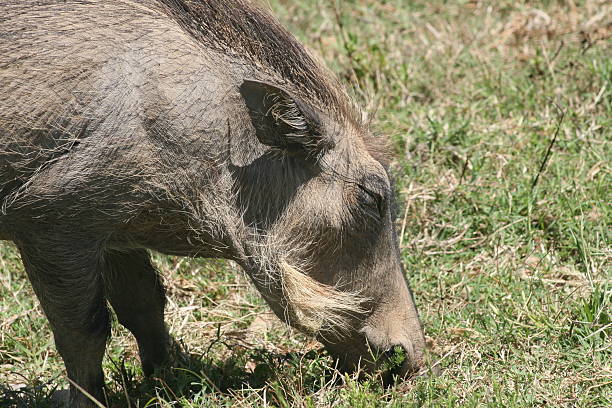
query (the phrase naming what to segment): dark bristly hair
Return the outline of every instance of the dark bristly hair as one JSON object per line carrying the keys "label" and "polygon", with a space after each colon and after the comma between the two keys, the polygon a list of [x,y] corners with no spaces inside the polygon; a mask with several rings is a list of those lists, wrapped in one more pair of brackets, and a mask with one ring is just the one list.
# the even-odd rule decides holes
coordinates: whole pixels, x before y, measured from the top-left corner
{"label": "dark bristly hair", "polygon": [[346,120],[360,121],[355,108],[332,75],[324,69],[300,43],[268,13],[251,2],[243,0],[159,0],[162,11],[177,21],[179,25],[205,46],[236,58],[245,59],[272,75],[301,96],[308,97],[314,104],[326,109],[332,108]]}

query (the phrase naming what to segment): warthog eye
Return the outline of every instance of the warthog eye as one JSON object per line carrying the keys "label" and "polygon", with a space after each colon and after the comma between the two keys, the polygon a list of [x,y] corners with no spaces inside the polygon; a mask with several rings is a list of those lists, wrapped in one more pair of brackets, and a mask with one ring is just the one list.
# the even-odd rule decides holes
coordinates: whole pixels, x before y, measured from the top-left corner
{"label": "warthog eye", "polygon": [[369,189],[363,186],[359,185],[360,190],[361,192],[360,197],[360,201],[369,216],[373,217],[378,220],[383,219],[385,212],[385,201],[384,196],[380,194]]}

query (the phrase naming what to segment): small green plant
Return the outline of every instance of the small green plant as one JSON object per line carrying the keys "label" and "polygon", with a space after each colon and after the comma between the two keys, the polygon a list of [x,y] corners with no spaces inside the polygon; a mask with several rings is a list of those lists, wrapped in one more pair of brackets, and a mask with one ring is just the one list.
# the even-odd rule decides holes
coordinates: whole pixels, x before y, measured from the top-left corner
{"label": "small green plant", "polygon": [[406,352],[403,347],[399,346],[394,346],[391,350],[386,353],[387,359],[383,365],[384,367],[384,371],[388,371],[392,372],[396,370],[402,366],[407,357]]}

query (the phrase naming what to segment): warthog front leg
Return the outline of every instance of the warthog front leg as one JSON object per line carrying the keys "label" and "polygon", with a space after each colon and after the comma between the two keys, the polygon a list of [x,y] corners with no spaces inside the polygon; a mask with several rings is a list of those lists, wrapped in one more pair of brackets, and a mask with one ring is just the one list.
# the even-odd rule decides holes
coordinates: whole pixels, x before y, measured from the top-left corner
{"label": "warthog front leg", "polygon": [[[64,361],[69,379],[97,400],[104,402],[103,387],[104,380],[101,365],[107,339],[110,332],[108,311],[105,304],[102,279],[99,273],[97,253],[93,248],[84,249],[82,245],[69,245],[55,238],[38,236],[37,242],[27,241],[17,241],[23,262],[35,292],[50,323],[54,336],[57,349]],[[76,387],[71,384],[70,391],[69,408],[90,408],[95,407],[94,403]]]}
{"label": "warthog front leg", "polygon": [[143,250],[131,250],[129,251],[107,251],[104,255],[104,278],[106,286],[106,295],[117,315],[119,322],[134,334],[137,341],[144,373],[149,376],[155,369],[163,365],[168,360],[168,349],[171,341],[164,322],[165,292],[160,278],[151,264],[149,254]]}

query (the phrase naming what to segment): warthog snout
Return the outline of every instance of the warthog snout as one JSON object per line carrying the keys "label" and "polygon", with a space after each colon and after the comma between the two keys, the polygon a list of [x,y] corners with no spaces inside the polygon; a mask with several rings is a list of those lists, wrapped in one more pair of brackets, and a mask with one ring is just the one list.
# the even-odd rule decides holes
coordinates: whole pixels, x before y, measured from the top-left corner
{"label": "warthog snout", "polygon": [[372,326],[372,320],[377,320],[380,315],[368,321],[348,342],[345,340],[336,344],[327,343],[327,347],[332,355],[337,358],[341,369],[347,371],[361,370],[371,373],[378,372],[382,374],[385,382],[409,377],[417,374],[424,369],[425,362],[425,348],[424,339],[417,316],[409,309],[387,314],[384,318],[389,320],[387,325],[384,321],[376,321],[377,327]]}

